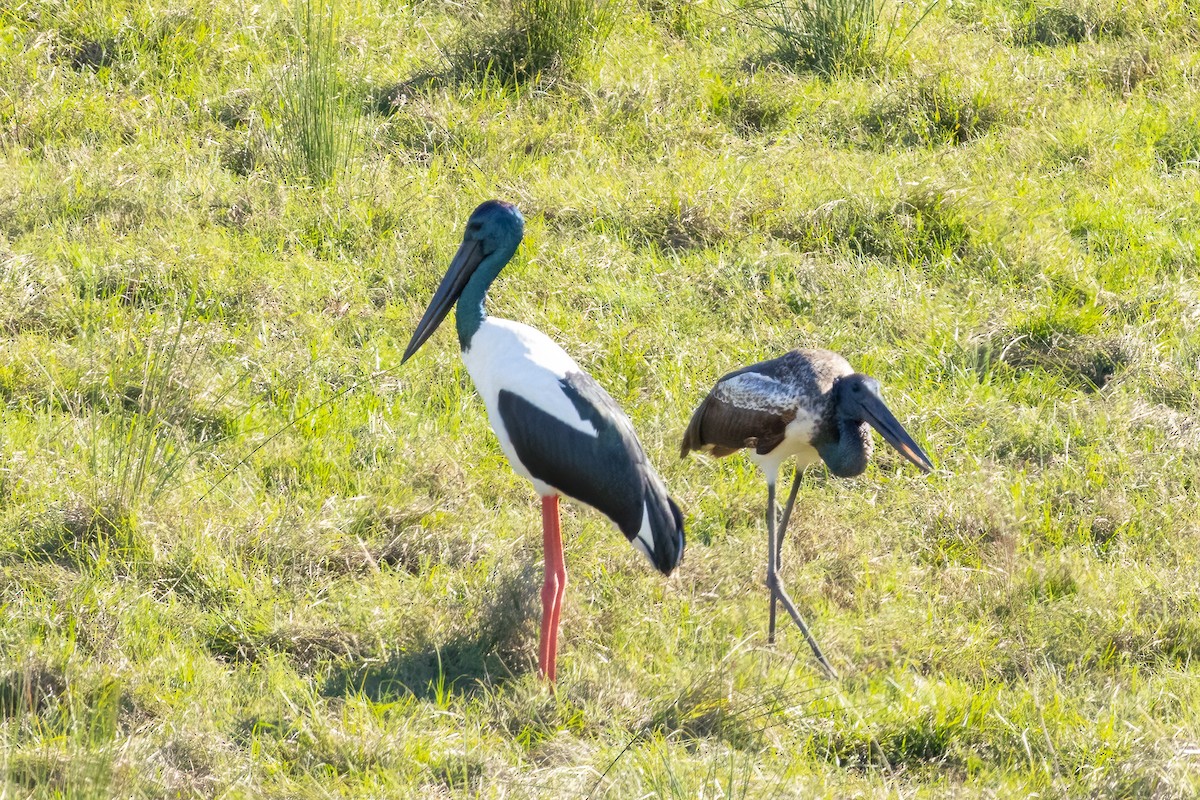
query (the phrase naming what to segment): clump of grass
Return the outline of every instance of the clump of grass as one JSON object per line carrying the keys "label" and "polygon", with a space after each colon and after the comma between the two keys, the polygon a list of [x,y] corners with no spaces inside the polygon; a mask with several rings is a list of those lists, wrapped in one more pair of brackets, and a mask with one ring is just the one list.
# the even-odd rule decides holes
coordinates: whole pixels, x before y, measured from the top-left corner
{"label": "clump of grass", "polygon": [[151,554],[143,539],[137,535],[133,520],[127,508],[104,497],[85,501],[68,508],[46,514],[39,522],[44,534],[30,554],[35,557],[77,567],[115,563],[125,566],[149,560]]}
{"label": "clump of grass", "polygon": [[1055,375],[1067,386],[1093,392],[1103,387],[1131,359],[1119,339],[1093,334],[1082,334],[1034,325],[1009,330],[980,344],[978,356],[981,371],[987,373],[1001,365],[1020,372],[1039,370]]}
{"label": "clump of grass", "polygon": [[67,680],[62,668],[42,661],[30,660],[17,668],[11,669],[0,677],[0,716],[15,717],[27,714],[40,714],[58,706],[63,701],[67,691]]}
{"label": "clump of grass", "polygon": [[654,711],[645,726],[648,730],[665,735],[673,735],[696,741],[718,739],[740,749],[753,751],[762,748],[764,740],[764,729],[770,724],[782,705],[777,698],[749,698],[734,690],[727,675],[710,673],[702,676]]}
{"label": "clump of grass", "polygon": [[926,534],[920,546],[921,557],[930,563],[942,565],[959,564],[978,568],[993,555],[1010,551],[1014,544],[1016,528],[1011,511],[988,495],[976,498],[963,498],[961,502],[952,501],[927,513]]}
{"label": "clump of grass", "polygon": [[1079,585],[1069,566],[1065,564],[1059,564],[1049,568],[1033,570],[1025,583],[1020,585],[1022,592],[1028,594],[1029,598],[1038,603],[1047,603],[1074,596],[1079,593]]}
{"label": "clump of grass", "polygon": [[797,219],[783,221],[770,232],[775,236],[805,249],[828,252],[848,252],[861,257],[886,259],[904,263],[934,265],[946,259],[983,267],[990,266],[1000,257],[993,244],[980,238],[968,212],[954,194],[930,187],[916,187],[895,198],[850,198],[823,204]]}
{"label": "clump of grass", "polygon": [[776,86],[753,83],[745,84],[740,83],[730,86],[718,84],[709,101],[714,114],[726,120],[742,135],[752,135],[781,127],[795,114],[794,104],[785,91]]}
{"label": "clump of grass", "polygon": [[683,38],[692,38],[701,36],[705,30],[705,12],[713,13],[712,9],[704,8],[704,0],[639,0],[638,4],[647,14],[653,22],[675,36]]}
{"label": "clump of grass", "polygon": [[128,409],[129,415],[117,413],[94,418],[91,432],[90,471],[93,478],[93,508],[113,508],[110,516],[123,517],[144,503],[151,503],[165,492],[187,463],[187,453],[174,433],[190,388],[186,379],[197,353],[187,356],[181,349],[186,317],[167,336],[150,342],[144,352],[140,380],[121,390],[122,405]]}
{"label": "clump of grass", "polygon": [[1104,37],[1125,35],[1128,26],[1118,12],[1108,10],[1101,3],[1070,0],[1065,2],[1048,4],[1036,2],[1026,2],[1014,34],[1015,44],[1026,46],[1057,46],[1095,40]]}
{"label": "clump of grass", "polygon": [[1002,124],[1007,115],[1005,110],[989,93],[985,86],[969,87],[960,86],[948,75],[943,74],[938,80],[904,85],[887,93],[884,99],[869,111],[862,121],[863,129],[881,146],[893,145],[912,146],[960,145],[978,138]]}
{"label": "clump of grass", "polygon": [[[766,32],[775,47],[770,59],[782,66],[813,71],[822,76],[859,72],[876,64],[885,56],[891,44],[898,21],[898,12],[885,16],[885,0],[753,0],[738,11],[744,25]],[[936,4],[934,0],[902,37],[901,42]]]}
{"label": "clump of grass", "polygon": [[[651,204],[623,205],[614,210],[565,208],[544,210],[544,218],[562,230],[580,229],[598,232],[621,231],[635,245],[656,248],[662,251],[682,251],[710,247],[728,237],[730,224],[737,213],[716,209],[704,198],[690,198],[673,196]],[[727,213],[729,222],[722,218]]]}
{"label": "clump of grass", "polygon": [[100,337],[113,362],[94,365],[92,373],[101,376],[98,384],[81,386],[82,397],[72,397],[68,388],[56,389],[57,401],[67,408],[76,408],[87,413],[81,449],[86,458],[87,482],[81,508],[69,513],[64,528],[68,541],[88,542],[97,541],[132,557],[140,553],[135,536],[140,515],[182,485],[185,473],[201,453],[208,452],[234,432],[234,420],[218,408],[226,402],[240,379],[216,387],[200,379],[206,346],[188,335],[196,324],[194,291],[175,319],[166,319],[157,330],[146,331],[135,318],[117,338]]}
{"label": "clump of grass", "polygon": [[142,780],[141,776],[121,772],[118,765],[123,753],[113,744],[118,734],[121,712],[129,707],[129,701],[120,683],[110,677],[79,680],[68,676],[63,667],[34,658],[0,676],[0,708],[5,718],[5,755],[2,761],[6,790],[19,786],[33,793],[23,796],[39,796],[37,789],[50,796],[83,798],[144,795],[133,790]]}
{"label": "clump of grass", "polygon": [[355,632],[335,627],[325,627],[299,624],[286,625],[274,630],[268,630],[265,621],[238,616],[224,617],[213,614],[206,632],[206,646],[213,656],[228,663],[260,663],[275,655],[283,655],[301,672],[310,672],[323,663],[360,663],[370,654],[368,644]]}
{"label": "clump of grass", "polygon": [[64,49],[64,59],[76,70],[81,71],[86,69],[97,70],[103,67],[109,67],[114,63],[117,47],[116,42],[111,39],[102,40],[87,38],[83,38]]}
{"label": "clump of grass", "polygon": [[1156,77],[1160,71],[1160,66],[1156,57],[1145,47],[1140,47],[1116,56],[1103,70],[1101,76],[1106,87],[1112,92],[1123,95],[1129,95],[1145,82]]}
{"label": "clump of grass", "polygon": [[846,71],[854,72],[872,64],[874,48],[880,27],[882,4],[876,0],[764,0],[743,7],[744,20],[751,26],[761,29],[769,35],[775,46],[773,59],[783,65],[808,69],[827,76]]}
{"label": "clump of grass", "polygon": [[469,25],[450,60],[456,73],[496,80],[505,85],[521,84],[549,73],[571,74],[577,71],[591,54],[597,51],[609,37],[622,10],[620,0],[502,0],[498,15],[502,20],[497,27],[489,27],[479,22]]}
{"label": "clump of grass", "polygon": [[1176,114],[1170,122],[1167,130],[1157,137],[1154,143],[1154,152],[1159,162],[1166,168],[1170,170],[1185,168],[1200,168],[1200,112],[1188,114]]}
{"label": "clump of grass", "polygon": [[296,41],[290,62],[284,69],[279,85],[278,136],[276,155],[285,173],[317,187],[330,184],[348,171],[358,131],[357,123],[346,97],[346,88],[339,71],[338,19],[332,5],[319,4],[319,0],[306,0],[298,10],[296,24]]}

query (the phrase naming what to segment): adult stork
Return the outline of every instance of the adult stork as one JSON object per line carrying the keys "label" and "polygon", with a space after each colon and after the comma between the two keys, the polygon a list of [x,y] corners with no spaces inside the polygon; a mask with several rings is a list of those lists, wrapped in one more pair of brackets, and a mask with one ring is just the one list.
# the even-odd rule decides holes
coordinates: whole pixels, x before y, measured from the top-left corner
{"label": "adult stork", "polygon": [[[754,364],[723,376],[695,410],[682,440],[681,457],[696,449],[721,457],[749,447],[749,456],[764,472],[768,487],[766,518],[768,537],[767,584],[771,593],[768,641],[774,643],[777,602],[781,602],[804,635],[824,670],[837,677],[784,587],[778,573],[783,540],[797,494],[801,472],[819,459],[838,477],[854,477],[864,472],[873,449],[867,425],[874,427],[900,453],[926,473],[933,469],[931,462],[883,402],[878,380],[853,371],[844,357],[824,349],[797,349],[777,358]],[[792,455],[796,457],[795,476],[777,531],[775,490],[781,464]]]}
{"label": "adult stork", "polygon": [[469,217],[462,243],[403,354],[402,363],[412,356],[456,305],[456,326],[463,361],[485,405],[492,428],[513,470],[532,483],[542,502],[545,574],[542,592],[543,614],[540,633],[539,670],[545,679],[554,682],[561,603],[567,581],[560,530],[558,497],[563,495],[600,510],[666,576],[679,564],[685,545],[682,514],[648,461],[629,420],[611,396],[548,336],[527,325],[487,316],[484,303],[489,287],[515,253],[524,233],[524,219],[515,206],[495,199],[480,205]]}

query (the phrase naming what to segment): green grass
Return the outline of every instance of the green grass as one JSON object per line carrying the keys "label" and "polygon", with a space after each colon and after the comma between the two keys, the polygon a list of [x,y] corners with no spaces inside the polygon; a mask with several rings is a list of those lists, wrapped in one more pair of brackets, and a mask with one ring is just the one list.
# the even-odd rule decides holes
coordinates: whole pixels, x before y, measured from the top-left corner
{"label": "green grass", "polygon": [[791,68],[808,69],[825,76],[863,70],[877,60],[880,34],[888,21],[883,16],[883,3],[878,0],[760,0],[742,6],[740,15],[745,24],[766,32],[773,44],[770,60]]}
{"label": "green grass", "polygon": [[[326,183],[279,167],[279,82],[297,56],[296,7],[207,0],[168,4],[35,0],[0,11],[0,790],[10,797],[1120,797],[1193,798],[1200,790],[1200,597],[1195,579],[1200,551],[1200,188],[1197,5],[1189,0],[942,3],[870,68],[818,74],[771,63],[772,41],[722,2],[628,2],[567,61],[512,60],[498,73],[485,31],[513,31],[512,4],[344,3],[324,55],[338,65],[339,126],[354,131],[351,166]],[[447,330],[401,369],[398,359],[476,204],[494,195],[518,202],[528,220],[525,243],[493,292],[492,311],[548,331],[623,404],[686,516],[689,547],[677,575],[663,581],[595,511],[564,506],[569,576],[556,692],[535,678],[540,547],[536,498],[506,464]],[[794,629],[767,648],[762,478],[741,458],[677,460],[678,439],[693,406],[724,371],[799,346],[830,346],[882,381],[891,407],[941,468],[926,478],[887,449],[854,481],[809,473],[783,554],[787,585],[844,681],[828,683]]]}
{"label": "green grass", "polygon": [[[296,11],[296,42],[292,49],[292,56],[279,79],[275,149],[276,159],[285,175],[318,187],[328,185],[348,171],[355,146],[359,126],[345,95],[345,82],[339,71],[340,56],[339,21],[335,7],[306,0]],[[245,172],[245,168],[233,171]]]}

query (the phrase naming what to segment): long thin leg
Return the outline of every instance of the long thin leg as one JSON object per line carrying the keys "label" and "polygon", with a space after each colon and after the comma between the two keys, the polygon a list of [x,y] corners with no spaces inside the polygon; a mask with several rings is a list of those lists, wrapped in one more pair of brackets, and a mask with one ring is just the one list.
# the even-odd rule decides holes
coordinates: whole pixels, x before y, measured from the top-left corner
{"label": "long thin leg", "polygon": [[794,472],[792,484],[790,490],[788,499],[783,511],[779,524],[777,539],[777,543],[779,548],[779,554],[777,554],[777,561],[781,563],[781,555],[783,543],[783,539],[786,533],[792,513],[795,501],[797,497],[801,474],[798,468]]}
{"label": "long thin leg", "polygon": [[[779,523],[776,538],[776,568],[781,569],[783,539],[786,533],[799,487],[800,471],[798,467],[794,473],[789,496]],[[771,600],[769,630],[769,642],[773,643],[774,630],[776,617],[777,596],[773,593]]]}
{"label": "long thin leg", "polygon": [[[783,586],[778,574],[777,560],[778,548],[775,521],[775,483],[768,483],[768,505],[767,516],[768,538],[768,565],[767,584],[772,594],[772,601],[778,599],[800,629],[813,651],[818,661],[830,677],[837,679],[837,674],[827,660]],[[769,635],[769,641],[773,642],[773,628]]]}
{"label": "long thin leg", "polygon": [[771,587],[770,596],[770,607],[768,633],[768,644],[774,644],[777,612],[777,594],[772,585],[771,575],[777,574],[779,549],[776,544],[776,535],[775,484],[772,480],[768,485],[768,496],[766,514],[766,523],[768,535],[768,552],[767,585]]}
{"label": "long thin leg", "polygon": [[541,594],[543,610],[539,648],[539,671],[544,679],[554,683],[556,675],[557,640],[562,602],[567,580],[561,538],[558,495],[542,497],[543,535],[545,570],[544,581]]}

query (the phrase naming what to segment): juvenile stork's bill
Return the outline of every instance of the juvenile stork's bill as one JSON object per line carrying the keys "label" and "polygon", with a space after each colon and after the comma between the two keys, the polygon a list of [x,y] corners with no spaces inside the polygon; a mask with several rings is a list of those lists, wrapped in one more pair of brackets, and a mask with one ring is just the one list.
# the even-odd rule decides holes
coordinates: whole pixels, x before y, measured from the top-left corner
{"label": "juvenile stork's bill", "polygon": [[[854,477],[864,472],[873,449],[867,425],[874,427],[899,452],[926,473],[933,469],[931,462],[883,402],[878,380],[853,371],[843,356],[823,349],[797,349],[782,356],[734,371],[721,378],[693,414],[682,441],[681,458],[694,449],[721,457],[749,447],[751,460],[762,469],[768,484],[766,519],[768,538],[767,584],[771,593],[768,641],[774,643],[777,601],[781,603],[801,630],[823,668],[832,676],[836,675],[783,586],[778,573],[783,540],[797,494],[800,475],[803,469],[821,459],[836,477]],[[777,529],[775,490],[781,464],[792,455],[796,457],[795,473],[789,496]]]}
{"label": "juvenile stork's bill", "polygon": [[513,470],[531,482],[541,498],[545,563],[539,666],[543,678],[554,682],[561,603],[567,582],[559,523],[558,496],[565,496],[594,507],[609,518],[638,550],[664,575],[669,575],[680,561],[685,545],[682,515],[648,461],[627,417],[608,393],[550,338],[530,326],[488,316],[483,305],[490,285],[513,256],[523,236],[524,219],[514,205],[494,200],[481,204],[469,217],[463,241],[405,350],[402,364],[422,346],[456,304],[456,325],[462,358],[487,410],[489,421]]}

